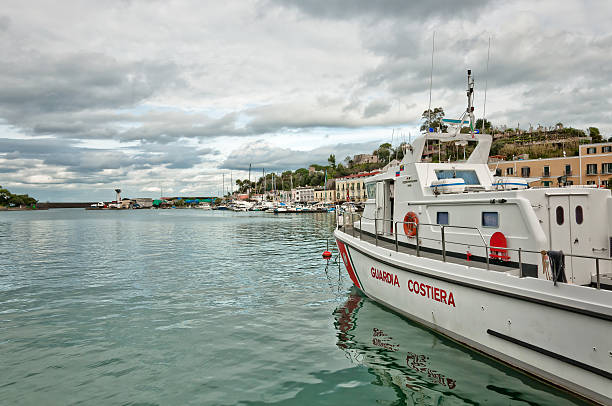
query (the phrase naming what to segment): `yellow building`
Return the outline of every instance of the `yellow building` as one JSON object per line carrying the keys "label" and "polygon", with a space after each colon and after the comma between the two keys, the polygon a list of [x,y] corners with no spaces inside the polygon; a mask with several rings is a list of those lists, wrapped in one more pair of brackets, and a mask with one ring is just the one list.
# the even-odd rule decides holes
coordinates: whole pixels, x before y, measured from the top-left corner
{"label": "yellow building", "polygon": [[365,183],[369,178],[379,173],[378,171],[355,174],[336,179],[336,200],[339,201],[366,202],[367,198]]}
{"label": "yellow building", "polygon": [[612,142],[607,143],[589,144],[579,145],[579,156],[566,157],[502,161],[489,163],[490,169],[496,171],[499,176],[531,178],[541,178],[529,184],[535,186],[551,187],[560,185],[594,185],[606,187],[612,176]]}
{"label": "yellow building", "polygon": [[326,202],[335,203],[336,201],[336,194],[334,189],[325,190],[321,188],[322,189],[315,189],[314,192],[314,200],[318,202]]}

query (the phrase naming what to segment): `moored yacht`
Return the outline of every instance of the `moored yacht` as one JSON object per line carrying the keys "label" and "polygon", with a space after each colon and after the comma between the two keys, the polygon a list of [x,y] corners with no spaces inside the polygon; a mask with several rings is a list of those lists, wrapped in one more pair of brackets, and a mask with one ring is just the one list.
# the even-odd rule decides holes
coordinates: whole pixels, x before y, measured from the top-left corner
{"label": "moored yacht", "polygon": [[[487,165],[492,136],[474,131],[473,80],[468,70],[468,107],[460,120],[447,120],[451,129],[447,133],[439,130],[422,134],[406,149],[404,158],[399,164],[372,178],[366,185],[368,197],[363,215],[344,213],[335,234],[338,247],[348,273],[355,286],[372,299],[455,340],[589,399],[605,404],[612,404],[612,293],[611,289],[612,197],[609,190],[584,187],[550,188],[528,188],[528,180],[517,178],[495,179]],[[438,142],[475,143],[475,148],[465,162],[430,163],[421,159],[428,141]],[[464,123],[470,125],[470,133],[459,132]]]}

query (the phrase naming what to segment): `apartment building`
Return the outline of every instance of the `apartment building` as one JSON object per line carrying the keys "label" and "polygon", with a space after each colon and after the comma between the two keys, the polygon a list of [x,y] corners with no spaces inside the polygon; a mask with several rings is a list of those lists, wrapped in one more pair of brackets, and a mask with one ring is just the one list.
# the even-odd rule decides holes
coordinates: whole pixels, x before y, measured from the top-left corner
{"label": "apartment building", "polygon": [[369,178],[379,173],[379,171],[370,172],[355,174],[336,179],[336,197],[337,201],[365,202],[367,200],[367,196],[365,184]]}
{"label": "apartment building", "polygon": [[315,200],[314,188],[310,187],[299,187],[291,191],[293,201],[301,203],[305,203],[310,202]]}
{"label": "apartment building", "polygon": [[496,171],[499,176],[531,178],[539,178],[539,180],[530,183],[531,186],[551,187],[561,185],[596,185],[600,187],[606,187],[612,178],[612,141],[607,143],[589,144],[579,145],[579,156],[536,159],[531,159],[493,162],[489,164],[490,169]]}
{"label": "apartment building", "polygon": [[333,189],[324,190],[321,186],[321,188],[316,188],[314,191],[314,200],[318,202],[327,202],[334,203],[337,201],[336,196],[336,191]]}

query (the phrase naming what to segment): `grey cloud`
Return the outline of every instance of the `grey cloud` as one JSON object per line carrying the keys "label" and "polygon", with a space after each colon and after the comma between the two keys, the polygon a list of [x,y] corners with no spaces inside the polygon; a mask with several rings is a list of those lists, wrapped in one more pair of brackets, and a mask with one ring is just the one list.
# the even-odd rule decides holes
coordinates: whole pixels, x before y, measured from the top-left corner
{"label": "grey cloud", "polygon": [[371,118],[388,112],[391,108],[391,104],[389,102],[381,100],[374,100],[366,106],[363,113],[363,117],[367,119],[367,118]]}
{"label": "grey cloud", "polygon": [[27,159],[41,160],[43,164],[60,167],[65,167],[72,172],[82,174],[89,174],[96,179],[95,173],[108,169],[137,170],[161,166],[170,169],[182,169],[191,168],[201,162],[203,156],[219,154],[213,148],[195,148],[190,146],[176,145],[169,145],[161,146],[153,144],[144,144],[119,150],[86,148],[77,146],[62,140],[47,138],[43,139],[17,140],[13,139],[0,139],[0,154],[5,154],[5,158],[10,160]]}
{"label": "grey cloud", "polygon": [[[328,128],[332,138],[337,129],[412,125],[427,106],[432,32],[437,32],[432,98],[434,106],[443,106],[449,115],[464,110],[465,69],[470,68],[476,73],[476,112],[482,112],[488,36],[492,37],[491,62],[488,77],[488,117],[498,124],[557,122],[575,126],[597,125],[605,132],[611,129],[612,91],[611,35],[605,29],[611,6],[605,2],[450,1],[421,2],[398,0],[380,2],[364,0],[261,0],[254,2],[218,2],[206,8],[187,2],[174,3],[170,14],[165,2],[132,2],[126,10],[89,4],[75,12],[69,4],[42,2],[35,7],[19,1],[5,3],[0,18],[0,87],[0,131],[21,136],[44,136],[56,139],[0,140],[0,165],[8,170],[2,176],[34,185],[38,182],[75,183],[126,180],[137,182],[144,172],[194,173],[204,164],[221,160],[217,151],[197,144],[220,136],[235,137],[302,132],[314,128]],[[222,165],[229,168],[245,168],[245,162],[278,169],[307,165],[320,159],[323,164],[330,152],[342,156],[353,152],[329,147],[305,152],[254,144],[232,153]],[[105,146],[104,140],[122,141],[123,148],[83,148],[78,140],[94,140],[92,144]],[[370,152],[374,147],[355,148],[354,152]],[[97,172],[106,170],[105,180]]]}
{"label": "grey cloud", "polygon": [[369,153],[378,147],[379,142],[355,143],[347,143],[320,147],[307,151],[300,151],[287,148],[282,148],[273,146],[263,141],[259,141],[254,143],[246,145],[239,149],[232,151],[225,161],[221,164],[220,168],[224,169],[241,170],[248,170],[250,163],[253,168],[259,169],[263,168],[267,171],[275,171],[292,169],[296,169],[302,167],[307,167],[312,164],[319,164],[326,165],[329,154],[335,154],[339,163],[345,156],[360,153]]}
{"label": "grey cloud", "polygon": [[11,22],[11,19],[7,16],[0,16],[0,32],[8,30]]}
{"label": "grey cloud", "polygon": [[0,107],[5,116],[19,118],[26,114],[60,111],[71,112],[95,108],[119,108],[133,105],[151,96],[160,89],[178,80],[176,66],[170,63],[160,63],[151,61],[133,62],[120,62],[109,56],[97,53],[82,53],[49,55],[34,52],[27,54],[12,55],[14,58],[4,58],[0,65],[3,74],[0,78],[0,85],[3,90],[0,94]]}
{"label": "grey cloud", "polygon": [[459,1],[447,0],[441,0],[424,2],[400,0],[391,0],[380,2],[368,0],[339,0],[335,1],[323,0],[275,0],[271,2],[284,6],[294,7],[311,16],[325,18],[341,19],[359,17],[367,17],[371,19],[386,18],[406,18],[423,19],[435,16],[443,16],[448,17],[469,15],[485,7],[487,2],[476,0]]}

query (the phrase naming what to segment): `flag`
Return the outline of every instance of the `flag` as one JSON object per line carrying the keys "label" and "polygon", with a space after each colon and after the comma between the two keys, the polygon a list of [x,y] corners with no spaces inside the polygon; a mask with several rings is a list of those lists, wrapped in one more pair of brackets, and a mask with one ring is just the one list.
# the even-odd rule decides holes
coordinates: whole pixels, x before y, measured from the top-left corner
{"label": "flag", "polygon": [[398,177],[400,176],[400,171],[396,171],[396,172],[395,176]]}

